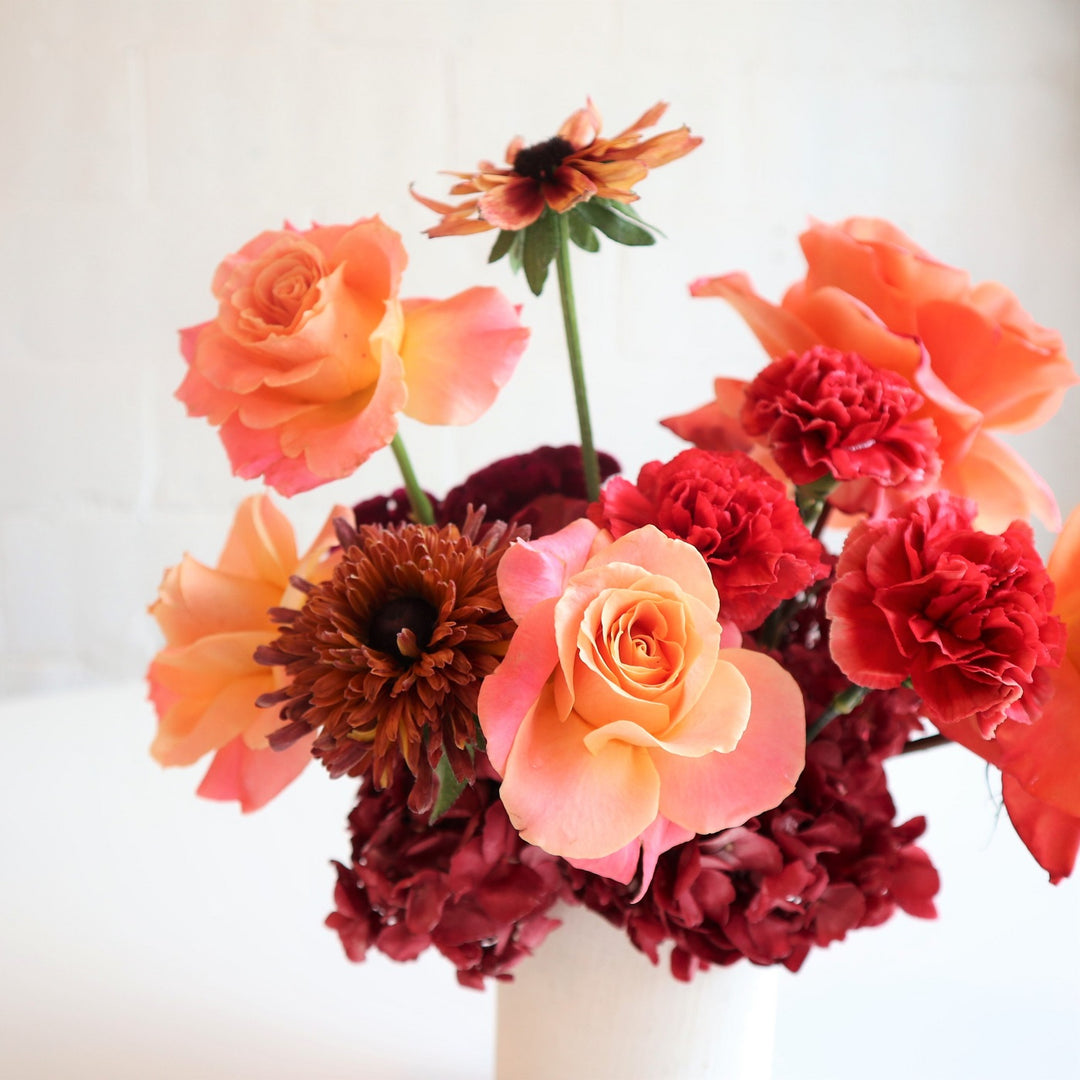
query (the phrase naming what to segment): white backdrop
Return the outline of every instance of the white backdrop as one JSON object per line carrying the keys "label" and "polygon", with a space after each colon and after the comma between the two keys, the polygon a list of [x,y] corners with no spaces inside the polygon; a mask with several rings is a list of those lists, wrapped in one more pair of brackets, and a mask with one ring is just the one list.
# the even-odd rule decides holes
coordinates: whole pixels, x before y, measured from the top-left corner
{"label": "white backdrop", "polygon": [[[889,217],[939,258],[1009,285],[1039,322],[1058,328],[1080,355],[1080,6],[1069,0],[544,0],[175,0],[0,0],[0,592],[0,696],[135,680],[159,641],[145,612],[162,572],[186,551],[214,561],[237,501],[257,487],[231,478],[216,434],[170,397],[183,374],[174,331],[214,314],[208,283],[218,260],[264,228],[381,215],[404,235],[411,259],[403,294],[445,296],[473,284],[497,284],[520,303],[535,335],[514,379],[489,414],[469,430],[403,429],[424,484],[439,493],[496,456],[576,439],[555,295],[535,301],[505,265],[485,266],[489,238],[426,240],[433,216],[407,197],[408,182],[437,197],[447,184],[437,171],[499,156],[513,134],[541,140],[591,93],[614,132],[660,98],[671,102],[670,127],[686,121],[706,144],[643,182],[641,210],[669,236],[652,250],[613,249],[575,261],[597,441],[631,469],[680,447],[655,421],[705,402],[714,374],[749,374],[762,356],[740,321],[717,301],[690,301],[685,285],[700,275],[744,268],[771,298],[802,273],[796,237],[810,215],[829,221],[859,213]],[[319,922],[328,888],[286,858],[310,846],[314,867],[345,853],[339,816],[347,798],[306,778],[276,822],[305,820],[297,806],[321,806],[319,836],[293,831],[276,870],[261,869],[250,852],[207,877],[205,852],[159,804],[124,833],[129,790],[154,801],[154,783],[133,782],[153,720],[124,696],[121,722],[73,751],[46,726],[57,711],[21,698],[3,710],[10,802],[5,921],[25,970],[8,1036],[73,1009],[73,993],[95,998],[110,955],[147,958],[181,989],[158,998],[124,966],[103,997],[118,1016],[138,1001],[174,1023],[192,993],[227,1000],[233,963],[267,981],[233,1008],[251,1028],[248,1043],[218,1039],[239,1062],[259,1060],[257,1015],[274,1017],[274,1046],[289,1044],[288,1008],[266,1011],[304,966],[297,952],[307,932],[330,966],[344,964]],[[948,924],[902,923],[828,952],[812,982],[791,980],[807,1006],[849,988],[838,1026],[864,1025],[892,974],[908,989],[887,1006],[947,1053],[900,1060],[927,1077],[956,1075],[957,1037],[941,1014],[953,1008],[989,1038],[1023,997],[1025,1023],[979,1060],[980,1076],[1011,1076],[1024,1064],[1024,1039],[1043,1047],[1041,1080],[1074,1077],[1075,1040],[1052,1041],[1077,1018],[1077,888],[1017,885],[1040,878],[1027,860],[982,852],[982,825],[974,823],[937,857],[946,879]],[[346,1030],[380,997],[405,1012],[421,973],[385,965],[341,974],[356,998],[298,1010],[344,1055]],[[1080,392],[1044,430],[1015,440],[1069,509],[1080,500],[1076,445]],[[351,502],[398,484],[388,450],[349,479],[296,498],[286,507],[306,543],[333,501]],[[192,836],[225,852],[276,851],[269,826],[191,802]],[[197,959],[146,950],[134,860],[146,860],[147,897],[177,894],[163,928],[170,941],[202,940]],[[904,811],[954,813],[936,765],[906,781]],[[251,968],[270,946],[251,930],[248,953],[214,923],[241,925],[247,906],[284,944],[286,963]],[[174,1030],[177,1076],[212,1075],[195,1045],[199,1011]],[[925,1009],[899,1013],[917,999],[922,947],[936,991]],[[786,1076],[866,1075],[788,1059]],[[186,903],[201,888],[227,891],[210,913]],[[452,997],[451,1014],[478,1023],[484,1007]],[[67,947],[95,977],[81,983],[60,958]],[[172,871],[151,847],[163,838],[182,854]],[[195,774],[154,779],[186,798]],[[79,900],[62,869],[75,841]],[[68,817],[92,808],[86,837]],[[220,1075],[272,1075],[237,1063]],[[395,1027],[382,1018],[382,1061]],[[206,968],[216,956],[224,966],[205,987]],[[340,1076],[332,1062],[303,1075]],[[815,1062],[831,1044],[818,1027]],[[316,966],[300,991],[316,995]],[[67,1075],[46,1063],[35,1076]]]}

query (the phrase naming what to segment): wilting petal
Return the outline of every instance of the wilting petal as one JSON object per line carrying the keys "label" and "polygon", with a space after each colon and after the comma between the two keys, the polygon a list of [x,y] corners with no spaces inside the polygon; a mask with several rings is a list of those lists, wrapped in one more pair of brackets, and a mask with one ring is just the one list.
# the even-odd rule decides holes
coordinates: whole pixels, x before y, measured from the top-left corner
{"label": "wilting petal", "polygon": [[479,201],[479,209],[485,221],[497,228],[516,231],[524,228],[536,221],[543,212],[546,204],[539,183],[529,178],[513,177],[484,194]]}
{"label": "wilting petal", "polygon": [[278,751],[267,749],[253,750],[239,738],[233,739],[215,754],[209,769],[198,790],[199,796],[220,801],[238,801],[244,813],[252,812],[262,807],[277,795],[301,773],[311,759],[311,745],[314,740],[312,736],[303,739],[284,750]]}
{"label": "wilting petal", "polygon": [[408,398],[404,411],[410,416],[429,424],[468,424],[484,413],[511,376],[528,340],[529,331],[520,325],[516,308],[496,289],[475,287],[444,301],[411,300],[405,302],[405,331],[401,347]]}
{"label": "wilting petal", "polygon": [[1056,884],[1072,873],[1080,845],[1080,817],[1069,814],[1045,803],[1026,792],[1017,780],[1008,774],[1003,774],[1002,790],[1005,805],[1016,831],[1036,860],[1049,873],[1051,883]]}
{"label": "wilting petal", "polygon": [[507,764],[500,795],[509,816],[523,838],[547,851],[573,858],[598,858],[612,853],[638,837],[657,817],[660,780],[646,750],[611,742],[596,756],[584,749],[584,739],[590,728],[573,713],[560,721],[550,686],[545,690],[519,730]]}

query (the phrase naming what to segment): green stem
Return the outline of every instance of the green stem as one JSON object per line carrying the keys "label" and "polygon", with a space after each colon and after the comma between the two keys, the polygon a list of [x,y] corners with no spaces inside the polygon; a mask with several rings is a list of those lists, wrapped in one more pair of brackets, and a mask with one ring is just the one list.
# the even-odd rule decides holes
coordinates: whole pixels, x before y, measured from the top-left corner
{"label": "green stem", "polygon": [[570,263],[569,225],[567,215],[557,213],[556,222],[558,245],[556,255],[556,262],[565,333],[574,388],[576,409],[578,414],[586,493],[589,502],[599,498],[600,480],[599,464],[593,441],[578,328]]}
{"label": "green stem", "polygon": [[847,714],[854,710],[865,698],[870,691],[865,687],[850,685],[845,689],[837,694],[829,706],[807,731],[807,743],[812,742],[830,722],[838,716]]}
{"label": "green stem", "polygon": [[400,434],[396,433],[391,446],[401,472],[409,498],[414,518],[418,523],[432,525],[436,523],[432,505],[418,482],[416,475]]}

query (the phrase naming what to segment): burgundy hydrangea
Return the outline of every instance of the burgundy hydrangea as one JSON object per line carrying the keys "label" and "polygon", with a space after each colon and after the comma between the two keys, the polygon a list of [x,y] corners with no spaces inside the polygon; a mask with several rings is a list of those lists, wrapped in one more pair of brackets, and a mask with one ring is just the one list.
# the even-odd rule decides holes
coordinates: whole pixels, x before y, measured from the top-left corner
{"label": "burgundy hydrangea", "polygon": [[[630,904],[635,890],[592,875],[576,875],[574,888],[585,904],[627,931],[633,943],[657,962],[660,943],[672,940],[671,970],[680,980],[711,964],[727,965],[744,958],[761,965],[779,963],[797,971],[811,948],[843,939],[849,930],[884,922],[899,908],[913,915],[932,919],[939,879],[925,852],[913,844],[926,828],[922,817],[897,825],[882,761],[899,751],[911,732],[919,728],[917,696],[904,688],[872,695],[850,715],[838,717],[808,746],[806,767],[793,794],[775,809],[712,837],[700,837],[661,856],[651,885],[639,904]],[[846,681],[823,652],[800,643],[789,646],[783,660],[805,690],[809,718],[816,718]],[[810,634],[822,633],[816,618]]]}
{"label": "burgundy hydrangea", "polygon": [[[520,526],[529,525],[533,539],[550,534],[585,514],[587,503],[580,446],[569,445],[560,447],[544,446],[530,452],[501,459],[473,474],[440,500],[429,494],[438,524],[463,524],[469,505],[487,507],[486,520],[502,520]],[[354,506],[357,524],[398,524],[411,520],[407,491],[402,488],[387,496],[377,496]],[[618,462],[610,455],[602,452],[598,455],[602,480],[619,471]]]}
{"label": "burgundy hydrangea", "polygon": [[598,510],[592,512],[597,523],[608,527],[616,538],[647,523],[655,525],[670,536],[687,541],[701,552],[709,566],[721,601],[721,618],[745,629],[756,629],[777,606],[828,574],[821,545],[808,532],[784,486],[744,453],[689,449],[666,463],[654,461],[642,467],[636,486],[617,476],[604,485]]}
{"label": "burgundy hydrangea", "polygon": [[858,353],[847,353],[825,346],[816,346],[801,355],[791,353],[767,366],[748,386],[740,418],[749,435],[766,437],[775,459],[796,484],[807,484],[830,473],[837,481],[868,479],[889,487],[911,482],[922,483],[940,473],[937,433],[931,421],[908,419],[923,401],[904,378],[889,371],[872,367]]}
{"label": "burgundy hydrangea", "polygon": [[1061,620],[1051,613],[1055,589],[1035,548],[1032,530],[1025,522],[1014,522],[999,536],[974,529],[975,503],[939,492],[926,499],[917,499],[881,522],[864,522],[851,531],[840,557],[827,608],[832,623],[831,648],[835,660],[854,683],[873,688],[895,687],[909,679],[923,700],[926,715],[948,733],[948,725],[973,718],[986,739],[1005,718],[1027,724],[1039,716],[1051,689],[1049,671],[1060,664],[1066,635]]}
{"label": "burgundy hydrangea", "polygon": [[338,878],[335,893],[336,911],[329,915],[325,924],[338,933],[348,958],[359,963],[372,946],[397,961],[412,960],[432,945],[455,965],[460,984],[481,989],[485,975],[508,980],[510,970],[533,951],[560,922],[545,914],[567,890],[560,861],[518,838],[498,798],[498,785],[482,754],[478,754],[477,770],[481,778],[462,793],[450,810],[433,824],[407,808],[408,784],[399,782],[379,792],[365,779],[349,821],[352,838],[351,865],[336,864]]}

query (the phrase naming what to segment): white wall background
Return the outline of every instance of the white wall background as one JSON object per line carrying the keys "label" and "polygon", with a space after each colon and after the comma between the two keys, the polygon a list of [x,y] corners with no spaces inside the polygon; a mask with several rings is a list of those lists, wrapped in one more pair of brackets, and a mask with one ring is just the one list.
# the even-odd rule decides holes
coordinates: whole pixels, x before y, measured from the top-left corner
{"label": "white wall background", "polygon": [[[685,285],[696,276],[742,268],[773,298],[803,269],[795,238],[810,214],[829,221],[857,213],[888,216],[940,258],[1010,285],[1038,320],[1060,329],[1080,357],[1080,6],[1072,0],[586,0],[525,3],[512,0],[0,0],[0,692],[6,768],[0,768],[5,993],[0,996],[0,1058],[18,1077],[483,1076],[490,1062],[490,998],[457,994],[446,966],[347,965],[320,920],[330,902],[327,858],[346,854],[341,822],[349,792],[313,772],[255,820],[192,799],[194,772],[161,774],[145,754],[153,721],[135,685],[38,705],[21,694],[137,679],[158,640],[145,611],[164,569],[187,551],[213,562],[237,502],[257,487],[231,478],[216,433],[170,397],[183,372],[174,330],[211,316],[210,277],[220,257],[281,220],[343,222],[377,212],[404,234],[412,257],[405,295],[446,295],[475,283],[496,283],[524,305],[534,342],[497,406],[470,430],[403,429],[425,484],[439,493],[496,456],[576,438],[554,295],[535,302],[504,265],[485,267],[488,238],[425,240],[432,217],[406,195],[410,180],[432,196],[446,190],[436,171],[499,155],[512,135],[543,139],[591,93],[613,132],[660,98],[707,143],[643,182],[641,210],[670,237],[649,251],[614,249],[575,260],[598,441],[633,469],[680,446],[655,420],[705,402],[715,373],[751,373],[761,353],[735,316],[717,302],[689,300]],[[945,751],[897,765],[901,812],[932,816],[927,844],[943,873],[942,920],[931,927],[903,918],[815,957],[785,987],[777,1077],[1031,1076],[1035,1080],[1075,1078],[1080,958],[1076,881],[1051,891],[1003,824],[988,851],[991,815],[977,761]],[[1080,500],[1076,446],[1080,392],[1045,430],[1017,440],[1068,510]],[[306,542],[332,502],[353,500],[397,486],[388,451],[348,480],[293,499],[287,508]]]}
{"label": "white wall background", "polygon": [[[404,295],[447,295],[474,283],[495,283],[524,303],[534,342],[497,406],[470,430],[425,429],[406,421],[405,435],[425,483],[439,493],[497,455],[576,438],[554,293],[537,303],[505,265],[485,266],[489,236],[431,241],[419,234],[435,218],[406,195],[410,180],[432,196],[446,191],[439,169],[472,167],[480,157],[499,157],[512,134],[544,139],[590,93],[614,132],[659,98],[671,102],[671,126],[685,121],[707,141],[696,153],[649,176],[640,207],[670,238],[649,250],[612,249],[575,260],[598,441],[631,468],[680,446],[655,420],[706,401],[714,373],[753,370],[761,353],[735,316],[717,301],[690,301],[685,285],[696,276],[744,267],[771,297],[802,272],[795,238],[810,214],[831,221],[857,212],[891,217],[938,257],[1012,286],[1040,322],[1059,328],[1080,354],[1080,6],[1071,0],[729,0],[490,2],[486,0],[3,0],[0,42],[0,455],[0,694],[136,677],[158,640],[145,612],[163,570],[184,552],[215,560],[236,503],[256,485],[232,479],[216,434],[170,396],[184,373],[174,330],[214,314],[209,282],[217,261],[259,231],[282,222],[344,222],[377,212],[404,234],[411,256]],[[1080,498],[1070,439],[1080,414],[1078,393],[1047,430],[1022,439],[1023,450],[1052,480],[1066,510]],[[350,479],[294,499],[288,507],[306,542],[330,505],[386,490],[397,481],[388,450]]]}

